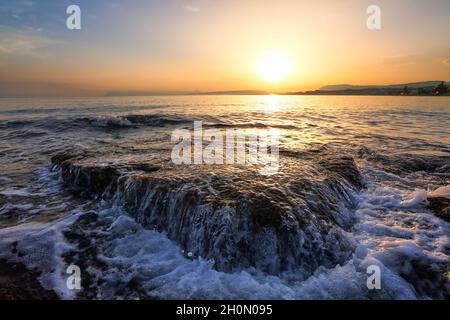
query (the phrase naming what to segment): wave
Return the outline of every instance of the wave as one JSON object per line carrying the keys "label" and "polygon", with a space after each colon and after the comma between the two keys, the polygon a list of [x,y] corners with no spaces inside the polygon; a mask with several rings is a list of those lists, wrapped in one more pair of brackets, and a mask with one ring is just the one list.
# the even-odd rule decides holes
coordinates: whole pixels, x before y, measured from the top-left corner
{"label": "wave", "polygon": [[177,115],[153,114],[130,114],[128,115],[103,115],[88,117],[45,118],[41,119],[13,121],[0,121],[0,126],[6,129],[11,128],[20,128],[28,126],[33,126],[43,128],[59,130],[70,130],[80,128],[87,128],[91,127],[95,128],[114,129],[124,129],[144,127],[160,127],[193,124],[194,120],[204,121],[203,127],[208,128],[216,128],[220,129],[225,128],[248,129],[278,128],[279,129],[294,130],[299,129],[296,125],[256,122],[251,122],[245,123],[232,121],[228,123],[220,121],[215,117],[200,118]]}
{"label": "wave", "polygon": [[86,127],[113,129],[136,128],[143,126],[161,127],[168,125],[173,125],[193,123],[194,119],[175,115],[139,115],[131,114],[129,115],[102,115],[90,117],[76,117],[34,119],[15,121],[0,121],[0,126],[6,129],[23,128],[21,127],[31,126],[49,129],[62,130],[69,130]]}
{"label": "wave", "polygon": [[450,156],[444,155],[436,155],[416,154],[405,152],[392,152],[388,154],[372,150],[366,147],[360,147],[357,151],[359,157],[368,161],[369,161],[375,165],[383,168],[383,170],[397,174],[407,174],[413,172],[425,172],[436,175],[443,175],[450,176]]}
{"label": "wave", "polygon": [[250,123],[208,123],[203,127],[222,128],[229,128],[234,129],[232,128],[241,129],[262,129],[269,128],[293,130],[299,129],[297,126],[293,125],[287,125],[272,123],[252,122],[248,122]]}

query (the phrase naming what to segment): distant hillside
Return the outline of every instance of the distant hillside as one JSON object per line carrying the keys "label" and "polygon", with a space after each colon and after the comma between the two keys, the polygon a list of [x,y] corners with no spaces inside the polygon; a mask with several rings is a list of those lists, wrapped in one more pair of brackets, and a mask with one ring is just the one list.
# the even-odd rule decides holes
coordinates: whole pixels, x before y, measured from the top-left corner
{"label": "distant hillside", "polygon": [[[437,89],[438,85],[440,85],[442,81],[427,81],[423,82],[419,82],[398,84],[386,85],[353,85],[347,84],[329,85],[321,87],[319,90],[315,90],[302,92],[294,92],[288,94],[303,95],[389,95],[396,96],[400,95],[405,96],[436,96],[434,95],[446,96],[450,96],[450,90],[446,91],[441,89],[443,88]],[[444,82],[449,89],[450,87],[450,82]]]}

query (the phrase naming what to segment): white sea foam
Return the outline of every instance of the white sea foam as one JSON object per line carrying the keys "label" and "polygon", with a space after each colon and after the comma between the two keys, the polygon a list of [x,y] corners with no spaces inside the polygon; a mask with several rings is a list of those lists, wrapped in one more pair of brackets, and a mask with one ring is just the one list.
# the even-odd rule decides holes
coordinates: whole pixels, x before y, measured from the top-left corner
{"label": "white sea foam", "polygon": [[[213,267],[213,261],[206,261],[201,258],[190,259],[185,256],[178,245],[167,238],[164,233],[145,229],[119,208],[103,209],[100,213],[101,219],[113,219],[111,225],[107,230],[109,234],[113,236],[113,240],[106,242],[99,240],[95,243],[101,254],[98,258],[109,265],[104,273],[92,270],[90,271],[106,281],[100,291],[102,298],[118,298],[118,289],[136,277],[149,296],[167,299],[293,299],[363,298],[368,294],[365,282],[366,277],[364,272],[357,270],[352,260],[343,266],[337,266],[333,269],[320,268],[316,273],[305,281],[294,271],[284,273],[279,276],[267,275],[253,268],[246,269],[239,272],[229,273],[216,271]],[[126,297],[133,297],[134,292],[127,292]]]}
{"label": "white sea foam", "polygon": [[91,124],[94,126],[99,127],[115,127],[119,128],[124,127],[130,127],[135,126],[133,123],[128,120],[121,117],[111,116],[106,116],[97,118],[91,120]]}
{"label": "white sea foam", "polygon": [[12,197],[16,196],[25,197],[31,196],[34,194],[31,192],[26,188],[8,188],[10,189],[5,189],[0,191],[0,195],[3,195],[8,197]]}
{"label": "white sea foam", "polygon": [[[233,273],[218,272],[213,267],[213,262],[199,258],[189,259],[183,254],[178,245],[167,238],[164,233],[145,229],[117,207],[100,211],[101,219],[111,219],[111,224],[107,232],[114,239],[106,241],[98,240],[94,244],[101,253],[98,258],[109,266],[104,272],[91,268],[82,271],[97,275],[106,281],[99,290],[101,298],[131,298],[136,297],[133,291],[119,293],[120,288],[133,279],[137,279],[150,297],[169,299],[329,299],[363,299],[371,297],[366,285],[366,266],[375,264],[380,266],[382,271],[382,290],[378,293],[378,297],[387,298],[411,299],[416,298],[414,288],[389,267],[395,262],[395,256],[384,256],[370,251],[364,246],[359,246],[353,258],[344,265],[329,269],[321,267],[310,277],[304,281],[293,271],[284,273],[278,276],[268,275],[252,268]],[[61,236],[61,229],[69,225],[77,216],[54,224],[25,224],[15,227],[1,230],[0,252],[2,257],[22,262],[30,268],[36,268],[43,271],[41,281],[45,288],[53,288],[62,298],[71,299],[74,293],[66,288],[64,271],[67,265],[60,258],[62,253],[70,249]],[[406,243],[397,247],[401,254],[417,255],[421,252]],[[12,241],[19,241],[18,250],[25,254],[21,259],[11,254],[5,255],[9,250]]]}
{"label": "white sea foam", "polygon": [[9,183],[13,181],[13,180],[8,177],[0,176],[0,183]]}
{"label": "white sea foam", "polygon": [[[71,224],[77,216],[73,215],[53,223],[36,223],[36,222],[20,224],[12,227],[0,229],[0,258],[22,263],[30,270],[37,270],[41,272],[39,279],[44,288],[54,290],[62,299],[69,299],[74,297],[74,292],[67,289],[65,272],[66,267],[61,257],[64,252],[71,248],[65,241],[61,233],[64,227]],[[14,242],[17,253],[12,250]]]}
{"label": "white sea foam", "polygon": [[409,208],[414,207],[421,203],[423,203],[426,201],[428,194],[425,190],[415,190],[415,191],[409,194],[406,199],[402,200],[400,203],[400,207],[405,208]]}
{"label": "white sea foam", "polygon": [[20,210],[26,211],[27,210],[33,210],[31,209],[35,206],[34,205],[30,203],[16,204],[7,203],[1,207],[0,208],[0,215],[1,215],[15,209]]}
{"label": "white sea foam", "polygon": [[[231,273],[218,272],[213,267],[213,261],[206,261],[201,258],[188,259],[178,245],[166,237],[164,233],[145,229],[132,218],[119,208],[104,208],[100,213],[100,220],[108,219],[110,224],[105,233],[113,236],[106,242],[100,238],[94,243],[101,253],[98,258],[109,266],[103,273],[93,269],[88,271],[106,281],[100,289],[102,298],[137,297],[135,292],[123,290],[119,293],[117,288],[122,288],[133,279],[138,281],[148,296],[166,299],[365,299],[374,297],[388,299],[415,299],[419,297],[414,287],[399,274],[408,272],[408,261],[416,259],[442,261],[446,257],[442,254],[443,246],[448,245],[448,226],[428,214],[418,214],[417,219],[429,223],[428,216],[435,225],[436,230],[418,231],[397,225],[406,216],[399,216],[399,221],[390,223],[388,217],[374,224],[373,217],[379,214],[370,203],[372,190],[362,196],[362,203],[358,211],[361,219],[355,228],[354,240],[360,243],[351,259],[346,264],[329,269],[320,266],[314,274],[305,280],[298,272],[293,271],[285,272],[277,276],[266,274],[253,268]],[[366,272],[368,265],[378,265],[381,270],[382,289],[375,292],[369,291],[366,285],[367,276]],[[364,212],[364,207],[369,207],[372,212]]]}
{"label": "white sea foam", "polygon": [[[450,224],[434,215],[425,205],[430,193],[424,190],[411,191],[389,186],[385,184],[374,183],[368,175],[368,189],[361,193],[356,213],[360,219],[353,229],[353,235],[356,241],[366,249],[366,260],[371,259],[382,268],[382,274],[390,274],[389,282],[381,281],[385,284],[399,286],[395,290],[400,298],[424,298],[424,296],[418,296],[415,288],[404,279],[417,277],[413,264],[425,266],[436,265],[442,266],[444,270],[438,271],[444,274],[446,264],[448,268],[448,257],[447,253],[450,246]],[[439,195],[447,189],[445,187],[437,189]],[[368,172],[365,167],[361,167],[363,173]],[[415,285],[420,285],[420,279],[416,280]]]}

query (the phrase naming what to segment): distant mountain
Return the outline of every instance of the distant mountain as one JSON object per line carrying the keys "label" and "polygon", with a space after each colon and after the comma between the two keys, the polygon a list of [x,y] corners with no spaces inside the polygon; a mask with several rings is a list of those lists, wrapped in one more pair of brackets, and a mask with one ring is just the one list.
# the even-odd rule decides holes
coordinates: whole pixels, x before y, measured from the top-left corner
{"label": "distant mountain", "polygon": [[[391,89],[399,88],[403,88],[406,86],[409,88],[415,88],[434,87],[441,83],[441,81],[427,81],[423,82],[408,83],[388,85],[353,85],[347,84],[327,85],[318,89],[321,91],[329,91],[350,90],[376,89],[393,88]],[[445,84],[449,85],[450,83],[448,82]]]}

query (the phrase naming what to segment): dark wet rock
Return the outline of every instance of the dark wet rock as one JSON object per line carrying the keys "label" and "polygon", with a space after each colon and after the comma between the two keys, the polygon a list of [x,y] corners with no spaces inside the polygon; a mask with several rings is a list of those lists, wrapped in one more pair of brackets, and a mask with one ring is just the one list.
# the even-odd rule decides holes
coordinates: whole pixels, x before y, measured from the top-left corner
{"label": "dark wet rock", "polygon": [[61,169],[61,173],[65,180],[71,181],[70,188],[81,193],[92,193],[100,195],[105,192],[106,188],[114,184],[120,174],[116,168],[107,165],[97,164],[90,166],[73,166],[75,161],[79,161],[89,156],[89,154],[85,152],[76,152],[70,151],[54,155],[51,159],[53,165]]}
{"label": "dark wet rock", "polygon": [[450,222],[450,198],[442,197],[430,197],[426,200],[428,200],[428,208],[434,211],[435,215],[442,219],[446,220],[446,221]]}
{"label": "dark wet rock", "polygon": [[138,163],[134,165],[131,165],[130,169],[133,170],[138,170],[148,172],[152,172],[157,171],[162,168],[160,166],[144,163]]}
{"label": "dark wet rock", "polygon": [[56,164],[60,165],[61,164],[65,161],[70,159],[74,159],[78,154],[75,152],[68,151],[66,152],[59,153],[51,157],[51,160],[52,164]]}
{"label": "dark wet rock", "polygon": [[61,168],[63,176],[73,176],[69,179],[72,181],[71,187],[77,190],[85,192],[91,192],[97,194],[103,194],[108,186],[113,188],[116,181],[119,176],[119,172],[115,168],[107,167],[84,167],[72,168],[68,162],[62,164]]}
{"label": "dark wet rock", "polygon": [[319,163],[323,168],[325,168],[331,172],[338,174],[344,179],[351,183],[353,185],[358,187],[362,187],[362,182],[360,174],[357,168],[354,164],[354,159],[349,156],[343,156],[339,157],[336,157],[336,159],[329,159],[331,158],[320,160]]}
{"label": "dark wet rock", "polygon": [[[53,158],[54,164],[60,166],[63,180],[70,188],[94,193],[121,205],[144,226],[167,232],[168,237],[178,242],[183,250],[206,259],[213,259],[218,270],[231,271],[252,266],[273,274],[292,269],[300,269],[309,275],[320,265],[331,267],[344,262],[350,257],[354,245],[347,238],[345,232],[353,225],[353,217],[348,209],[353,205],[352,193],[362,186],[361,178],[352,158],[344,155],[338,157],[321,152],[306,153],[284,155],[280,159],[280,171],[271,175],[262,175],[258,166],[217,165],[213,166],[176,166],[169,162],[149,162],[126,159],[120,160],[97,153],[69,156],[60,155]],[[73,238],[73,233],[65,236]]]}
{"label": "dark wet rock", "polygon": [[55,300],[59,298],[54,291],[44,289],[37,279],[39,276],[38,272],[27,269],[23,264],[15,262],[7,262],[6,260],[0,259],[0,300]]}

